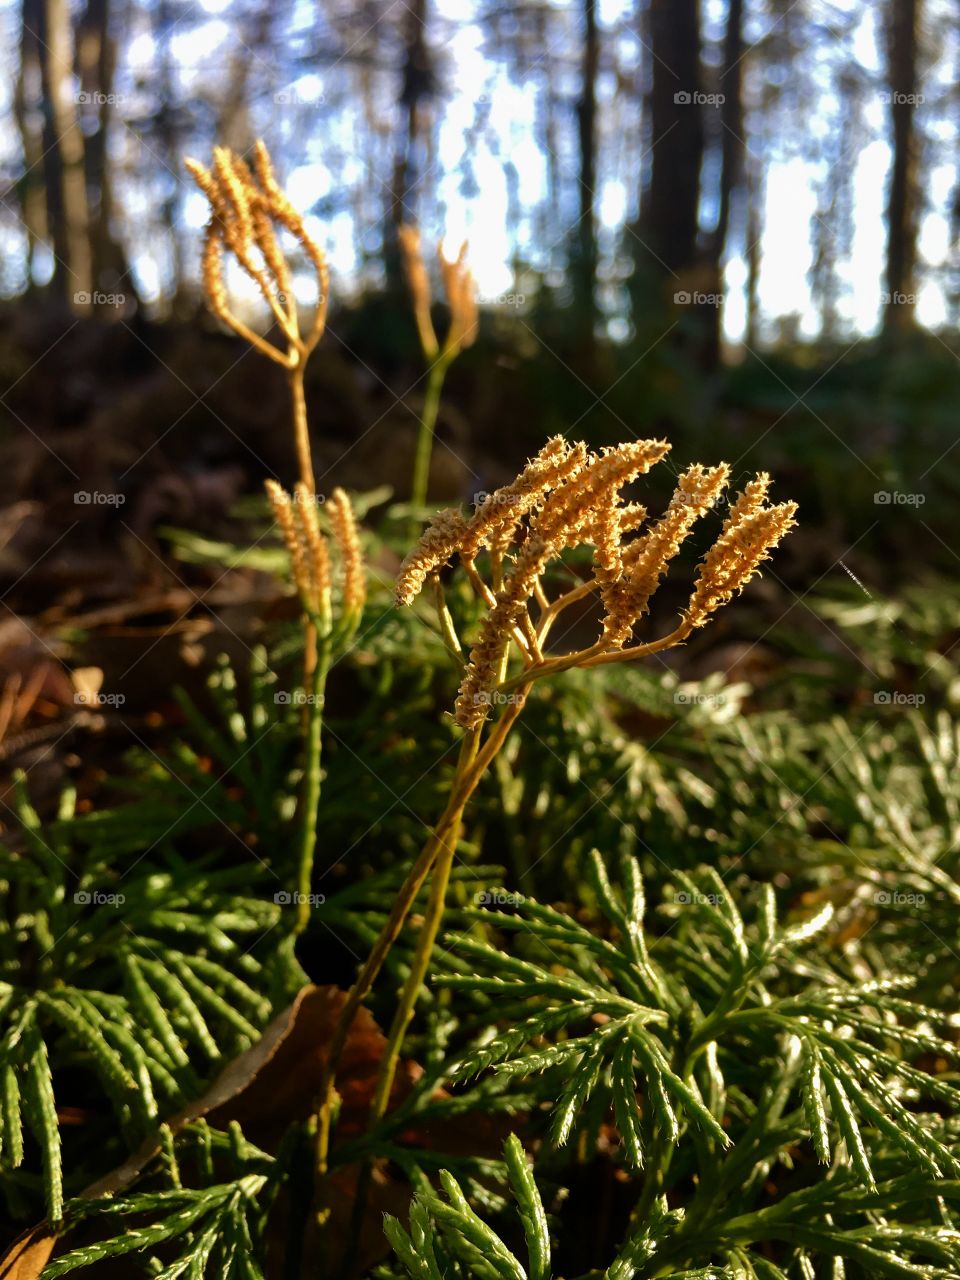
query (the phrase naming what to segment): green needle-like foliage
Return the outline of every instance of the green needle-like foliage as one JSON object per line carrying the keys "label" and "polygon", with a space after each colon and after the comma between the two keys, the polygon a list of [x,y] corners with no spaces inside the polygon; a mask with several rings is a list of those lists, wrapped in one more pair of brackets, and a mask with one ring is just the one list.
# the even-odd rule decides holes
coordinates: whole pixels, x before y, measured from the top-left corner
{"label": "green needle-like foliage", "polygon": [[263,967],[250,948],[277,923],[280,912],[275,902],[247,897],[239,890],[248,874],[177,861],[130,858],[130,869],[76,837],[72,793],[65,793],[56,827],[43,832],[21,784],[18,800],[23,846],[0,849],[4,912],[0,916],[0,1174],[40,1166],[47,1217],[59,1220],[63,1203],[62,1140],[58,1109],[85,1100],[75,1081],[92,1077],[97,1094],[119,1123],[105,1129],[93,1111],[88,1122],[110,1146],[117,1132],[129,1148],[153,1132],[162,1117],[183,1105],[225,1061],[255,1043],[273,1012]]}
{"label": "green needle-like foliage", "polygon": [[[208,1130],[202,1123],[168,1143],[166,1177],[173,1184],[169,1189],[138,1190],[121,1198],[108,1197],[76,1199],[68,1207],[66,1229],[95,1220],[104,1238],[62,1254],[44,1268],[44,1280],[50,1280],[115,1258],[126,1258],[137,1274],[147,1274],[167,1280],[262,1280],[262,1232],[277,1170],[274,1160],[245,1140],[236,1124],[228,1134]],[[198,1187],[182,1185],[182,1157],[190,1155],[194,1139],[199,1137],[207,1176]],[[233,1175],[219,1180],[213,1169],[213,1158],[225,1159]]]}
{"label": "green needle-like foliage", "polygon": [[[593,853],[587,874],[597,918],[589,921],[525,898],[512,911],[468,909],[473,931],[447,939],[457,964],[434,979],[461,1000],[471,1000],[504,1029],[483,1034],[450,1072],[454,1082],[489,1072],[499,1079],[539,1079],[538,1097],[554,1101],[548,1139],[560,1147],[582,1128],[598,1099],[639,1189],[632,1230],[611,1275],[666,1276],[665,1263],[730,1266],[732,1275],[779,1274],[737,1256],[773,1239],[806,1257],[845,1257],[871,1275],[948,1276],[960,1262],[960,1242],[947,1207],[960,1193],[960,1093],[953,1073],[929,1071],[930,1058],[952,1066],[960,1055],[944,1028],[950,1019],[909,997],[921,975],[846,978],[837,962],[833,909],[782,922],[770,887],[754,894],[752,910],[743,913],[728,885],[709,867],[692,876],[674,870],[654,925],[635,859],[622,859],[619,887],[611,885],[601,855]],[[677,1193],[693,1174],[695,1187],[682,1214],[663,1213],[664,1196]],[[892,1226],[871,1211],[874,1204],[904,1216]]]}
{"label": "green needle-like foliage", "polygon": [[[960,734],[950,712],[874,704],[870,670],[881,680],[933,650],[936,627],[901,613],[894,632],[843,631],[865,657],[854,686],[846,649],[826,654],[790,635],[802,669],[759,690],[654,668],[566,673],[544,691],[478,791],[452,870],[448,903],[458,922],[426,984],[408,1051],[423,1072],[375,1125],[337,1133],[330,1166],[337,1179],[369,1161],[398,1190],[417,1191],[408,1225],[387,1225],[397,1257],[381,1274],[444,1277],[676,1280],[954,1280],[960,1273],[960,1095],[955,1007],[960,815]],[[161,1122],[198,1096],[232,1056],[251,1045],[304,978],[280,951],[294,914],[273,899],[293,883],[301,708],[275,695],[298,680],[299,653],[257,650],[250,670],[221,663],[195,699],[183,699],[184,728],[130,754],[125,776],[106,785],[123,803],[79,813],[67,788],[58,814],[41,820],[22,785],[16,800],[19,829],[0,852],[0,1218],[21,1224],[62,1217],[64,1240],[46,1273],[125,1267],[131,1276],[271,1276],[266,1227],[275,1197],[309,1200],[308,1180],[226,1133],[164,1134]],[[333,667],[313,887],[326,897],[312,912],[307,944],[339,942],[361,957],[376,939],[452,773],[457,743],[439,712],[457,684],[441,639],[415,612],[395,613],[374,592],[352,653]],[[82,1200],[78,1192],[159,1131],[164,1154],[115,1199]],[[393,948],[371,1010],[386,1024],[418,939],[412,926]],[[594,1178],[616,1205],[588,1245]],[[959,687],[950,653],[938,659],[937,688]],[[473,604],[450,589],[456,623],[469,631]],[[853,686],[842,716],[823,691]],[[919,619],[953,616],[942,602]]]}
{"label": "green needle-like foliage", "polygon": [[543,1204],[519,1140],[512,1134],[504,1147],[507,1175],[526,1243],[526,1265],[522,1264],[490,1226],[473,1211],[455,1177],[443,1170],[439,1179],[446,1198],[430,1190],[419,1191],[410,1212],[409,1229],[405,1230],[394,1216],[386,1216],[383,1230],[412,1280],[443,1280],[461,1273],[478,1276],[483,1280],[549,1280],[551,1273],[551,1246]]}

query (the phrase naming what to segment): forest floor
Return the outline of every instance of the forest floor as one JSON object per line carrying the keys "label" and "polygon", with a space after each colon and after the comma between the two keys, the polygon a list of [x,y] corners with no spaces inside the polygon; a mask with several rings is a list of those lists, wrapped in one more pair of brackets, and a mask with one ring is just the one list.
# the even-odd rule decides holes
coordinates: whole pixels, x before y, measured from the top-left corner
{"label": "forest floor", "polygon": [[[295,467],[287,429],[286,390],[281,377],[248,347],[214,330],[201,316],[175,324],[74,322],[46,308],[19,307],[0,315],[0,374],[5,427],[0,445],[0,755],[6,788],[14,770],[29,769],[36,804],[56,795],[67,771],[89,792],[131,744],[155,745],[178,721],[173,688],[197,689],[216,654],[243,655],[270,622],[291,616],[291,605],[273,572],[196,562],[174,531],[189,531],[188,544],[269,545],[256,503],[265,475],[289,478]],[[736,481],[758,465],[774,471],[780,494],[801,500],[801,525],[755,597],[766,619],[784,618],[830,649],[845,644],[803,600],[817,586],[890,590],[939,564],[948,573],[957,559],[948,538],[955,487],[950,435],[939,420],[960,395],[960,364],[942,353],[930,379],[940,390],[938,413],[904,426],[902,400],[910,390],[888,372],[879,386],[876,353],[858,354],[860,366],[802,370],[802,380],[765,360],[704,381],[710,396],[699,403],[681,395],[683,368],[665,359],[616,389],[643,409],[637,414],[604,391],[613,357],[602,353],[579,370],[555,335],[519,355],[496,333],[452,385],[439,425],[431,489],[437,500],[466,502],[503,481],[562,423],[565,402],[589,443],[606,443],[643,431],[673,438],[677,461],[730,459]],[[389,361],[357,311],[335,317],[307,387],[320,492],[335,484],[401,501],[412,458],[423,383],[414,359]],[[766,643],[745,643],[757,620],[738,610],[736,632],[716,637],[707,656],[693,646],[679,661],[698,678],[712,669],[756,681],[773,659]],[[932,463],[946,457],[926,479],[920,501],[879,503],[871,492],[917,488],[922,462]],[[393,316],[385,303],[369,303],[388,338]],[[493,347],[499,377],[479,377]],[[816,385],[821,399],[801,395],[793,386]]]}

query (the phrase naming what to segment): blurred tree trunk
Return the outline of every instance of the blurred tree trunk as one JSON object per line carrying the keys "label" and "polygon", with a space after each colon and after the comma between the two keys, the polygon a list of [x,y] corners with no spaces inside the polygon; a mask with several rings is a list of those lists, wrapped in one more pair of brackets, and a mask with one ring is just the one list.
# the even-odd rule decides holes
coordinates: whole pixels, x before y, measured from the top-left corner
{"label": "blurred tree trunk", "polygon": [[85,173],[83,137],[78,123],[73,85],[73,43],[68,0],[41,0],[37,33],[44,105],[43,162],[47,203],[47,218],[55,261],[51,285],[53,294],[82,314],[90,309],[93,286]]}
{"label": "blurred tree trunk", "polygon": [[747,170],[746,260],[747,266],[745,343],[750,351],[755,351],[758,342],[759,298],[759,287],[761,260],[760,246],[763,231],[762,180],[755,163],[748,163]]}
{"label": "blurred tree trunk", "polygon": [[14,94],[13,109],[23,155],[23,173],[18,184],[19,199],[22,219],[27,232],[26,281],[28,290],[34,285],[34,264],[37,247],[45,243],[48,236],[42,167],[43,153],[42,133],[35,123],[39,113],[36,109],[41,99],[41,72],[37,33],[40,23],[39,0],[22,0],[20,60]]}
{"label": "blurred tree trunk", "polygon": [[710,282],[699,234],[699,211],[705,139],[704,134],[699,0],[648,0],[646,42],[650,50],[652,73],[648,102],[650,170],[648,183],[642,197],[639,218],[632,241],[634,269],[630,287],[634,326],[644,344],[662,337],[667,314],[674,320],[671,344],[688,353],[694,363],[708,366],[715,309],[693,295],[707,293]]}
{"label": "blurred tree trunk", "polygon": [[405,55],[401,78],[400,109],[402,128],[397,140],[385,250],[385,264],[389,282],[398,283],[401,277],[395,229],[404,222],[417,222],[415,190],[425,177],[427,144],[425,105],[435,92],[435,78],[430,49],[427,42],[428,0],[412,0],[405,8],[403,24]]}
{"label": "blurred tree trunk", "polygon": [[[742,189],[744,170],[744,117],[742,96],[744,51],[743,34],[743,0],[729,0],[726,26],[724,35],[720,87],[723,100],[720,104],[720,166],[717,222],[709,243],[707,269],[710,282],[709,292],[719,296],[723,291],[723,267],[730,233],[731,207],[737,191]],[[719,364],[722,338],[723,306],[715,305],[706,335],[705,362],[711,369]]]}
{"label": "blurred tree trunk", "polygon": [[[115,238],[113,225],[115,213],[110,162],[107,147],[110,122],[115,103],[114,80],[116,49],[109,30],[111,12],[110,0],[88,0],[77,30],[76,49],[77,68],[85,107],[96,119],[96,128],[87,132],[84,147],[86,190],[93,198],[88,210],[91,271],[94,291],[118,292],[122,282],[124,288],[131,288],[124,249]],[[122,314],[115,308],[111,308],[117,315]]]}
{"label": "blurred tree trunk", "polygon": [[[544,88],[539,112],[546,170],[546,199],[540,202],[538,236],[541,243],[552,249],[562,240],[566,230],[561,212],[563,205],[563,184],[560,161],[559,123],[557,117],[558,90],[555,59],[547,58],[543,66]],[[545,46],[549,28],[544,21],[541,25]],[[558,238],[558,224],[561,229]]]}
{"label": "blurred tree trunk", "polygon": [[694,267],[697,258],[700,188],[700,177],[704,147],[700,53],[699,0],[649,0],[649,32],[653,66],[650,105],[652,129],[650,182],[641,213],[641,234],[649,249],[649,255],[639,246],[638,253],[645,258],[644,267],[679,277]]}
{"label": "blurred tree trunk", "polygon": [[917,46],[921,0],[888,0],[887,29],[887,64],[893,156],[887,210],[886,304],[883,320],[884,333],[903,333],[914,325],[919,204],[918,172],[918,142],[914,121],[917,92]]}
{"label": "blurred tree trunk", "polygon": [[[272,10],[266,5],[261,9],[255,10],[238,29],[240,47],[231,60],[217,111],[218,123],[217,136],[220,144],[244,155],[251,149],[256,137],[250,113],[251,77],[257,65],[269,65],[272,45]],[[284,104],[277,94],[274,99],[275,112],[281,107],[294,113],[314,110],[309,104],[294,101]]]}
{"label": "blurred tree trunk", "polygon": [[595,293],[598,261],[598,250],[595,208],[597,173],[597,79],[599,67],[599,38],[596,0],[583,0],[583,38],[581,68],[581,87],[577,107],[580,164],[579,183],[579,215],[573,248],[572,277],[578,339],[584,347],[593,348],[596,313]]}
{"label": "blurred tree trunk", "polygon": [[183,184],[180,180],[183,148],[181,138],[172,41],[177,21],[169,0],[159,0],[153,15],[153,33],[158,53],[156,103],[154,123],[160,158],[167,173],[161,176],[166,185],[166,193],[161,203],[160,212],[169,247],[172,277],[170,292],[172,309],[178,312],[185,297],[195,298],[194,285],[185,278],[184,257],[179,215]]}

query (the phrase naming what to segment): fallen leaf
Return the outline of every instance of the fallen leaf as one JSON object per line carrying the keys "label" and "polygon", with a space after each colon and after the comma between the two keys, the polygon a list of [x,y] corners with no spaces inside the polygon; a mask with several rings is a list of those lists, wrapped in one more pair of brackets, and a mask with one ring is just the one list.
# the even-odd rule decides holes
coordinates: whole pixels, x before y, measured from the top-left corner
{"label": "fallen leaf", "polygon": [[0,1280],[36,1280],[49,1260],[59,1234],[42,1224],[28,1229],[17,1238],[0,1261]]}

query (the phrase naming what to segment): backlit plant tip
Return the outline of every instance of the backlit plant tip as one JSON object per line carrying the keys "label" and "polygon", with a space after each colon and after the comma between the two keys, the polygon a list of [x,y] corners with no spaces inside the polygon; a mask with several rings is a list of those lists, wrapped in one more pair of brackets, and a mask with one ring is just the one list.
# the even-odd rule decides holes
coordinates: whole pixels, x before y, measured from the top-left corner
{"label": "backlit plant tip", "polygon": [[[487,605],[456,701],[456,719],[466,728],[485,720],[498,690],[506,692],[563,669],[632,659],[679,644],[743,587],[795,523],[796,503],[765,504],[770,477],[762,475],[750,482],[731,507],[720,534],[699,565],[695,587],[677,628],[662,638],[633,643],[635,633],[667,571],[699,519],[713,510],[727,483],[729,467],[693,465],[682,473],[663,516],[648,522],[645,508],[623,501],[623,489],[667,455],[669,444],[658,440],[632,442],[597,452],[555,438],[527,465],[515,481],[486,496],[470,518],[451,508],[435,517],[401,566],[397,586],[397,603],[409,605],[430,575],[457,555],[480,599]],[[564,653],[547,653],[546,642],[562,610],[590,595],[598,597],[603,609],[600,635],[594,644]],[[548,584],[564,552],[583,545],[591,550],[590,571],[578,585],[549,598]],[[501,684],[502,674],[512,653],[520,659],[520,671]],[[480,575],[475,558],[486,549],[489,583]]]}

